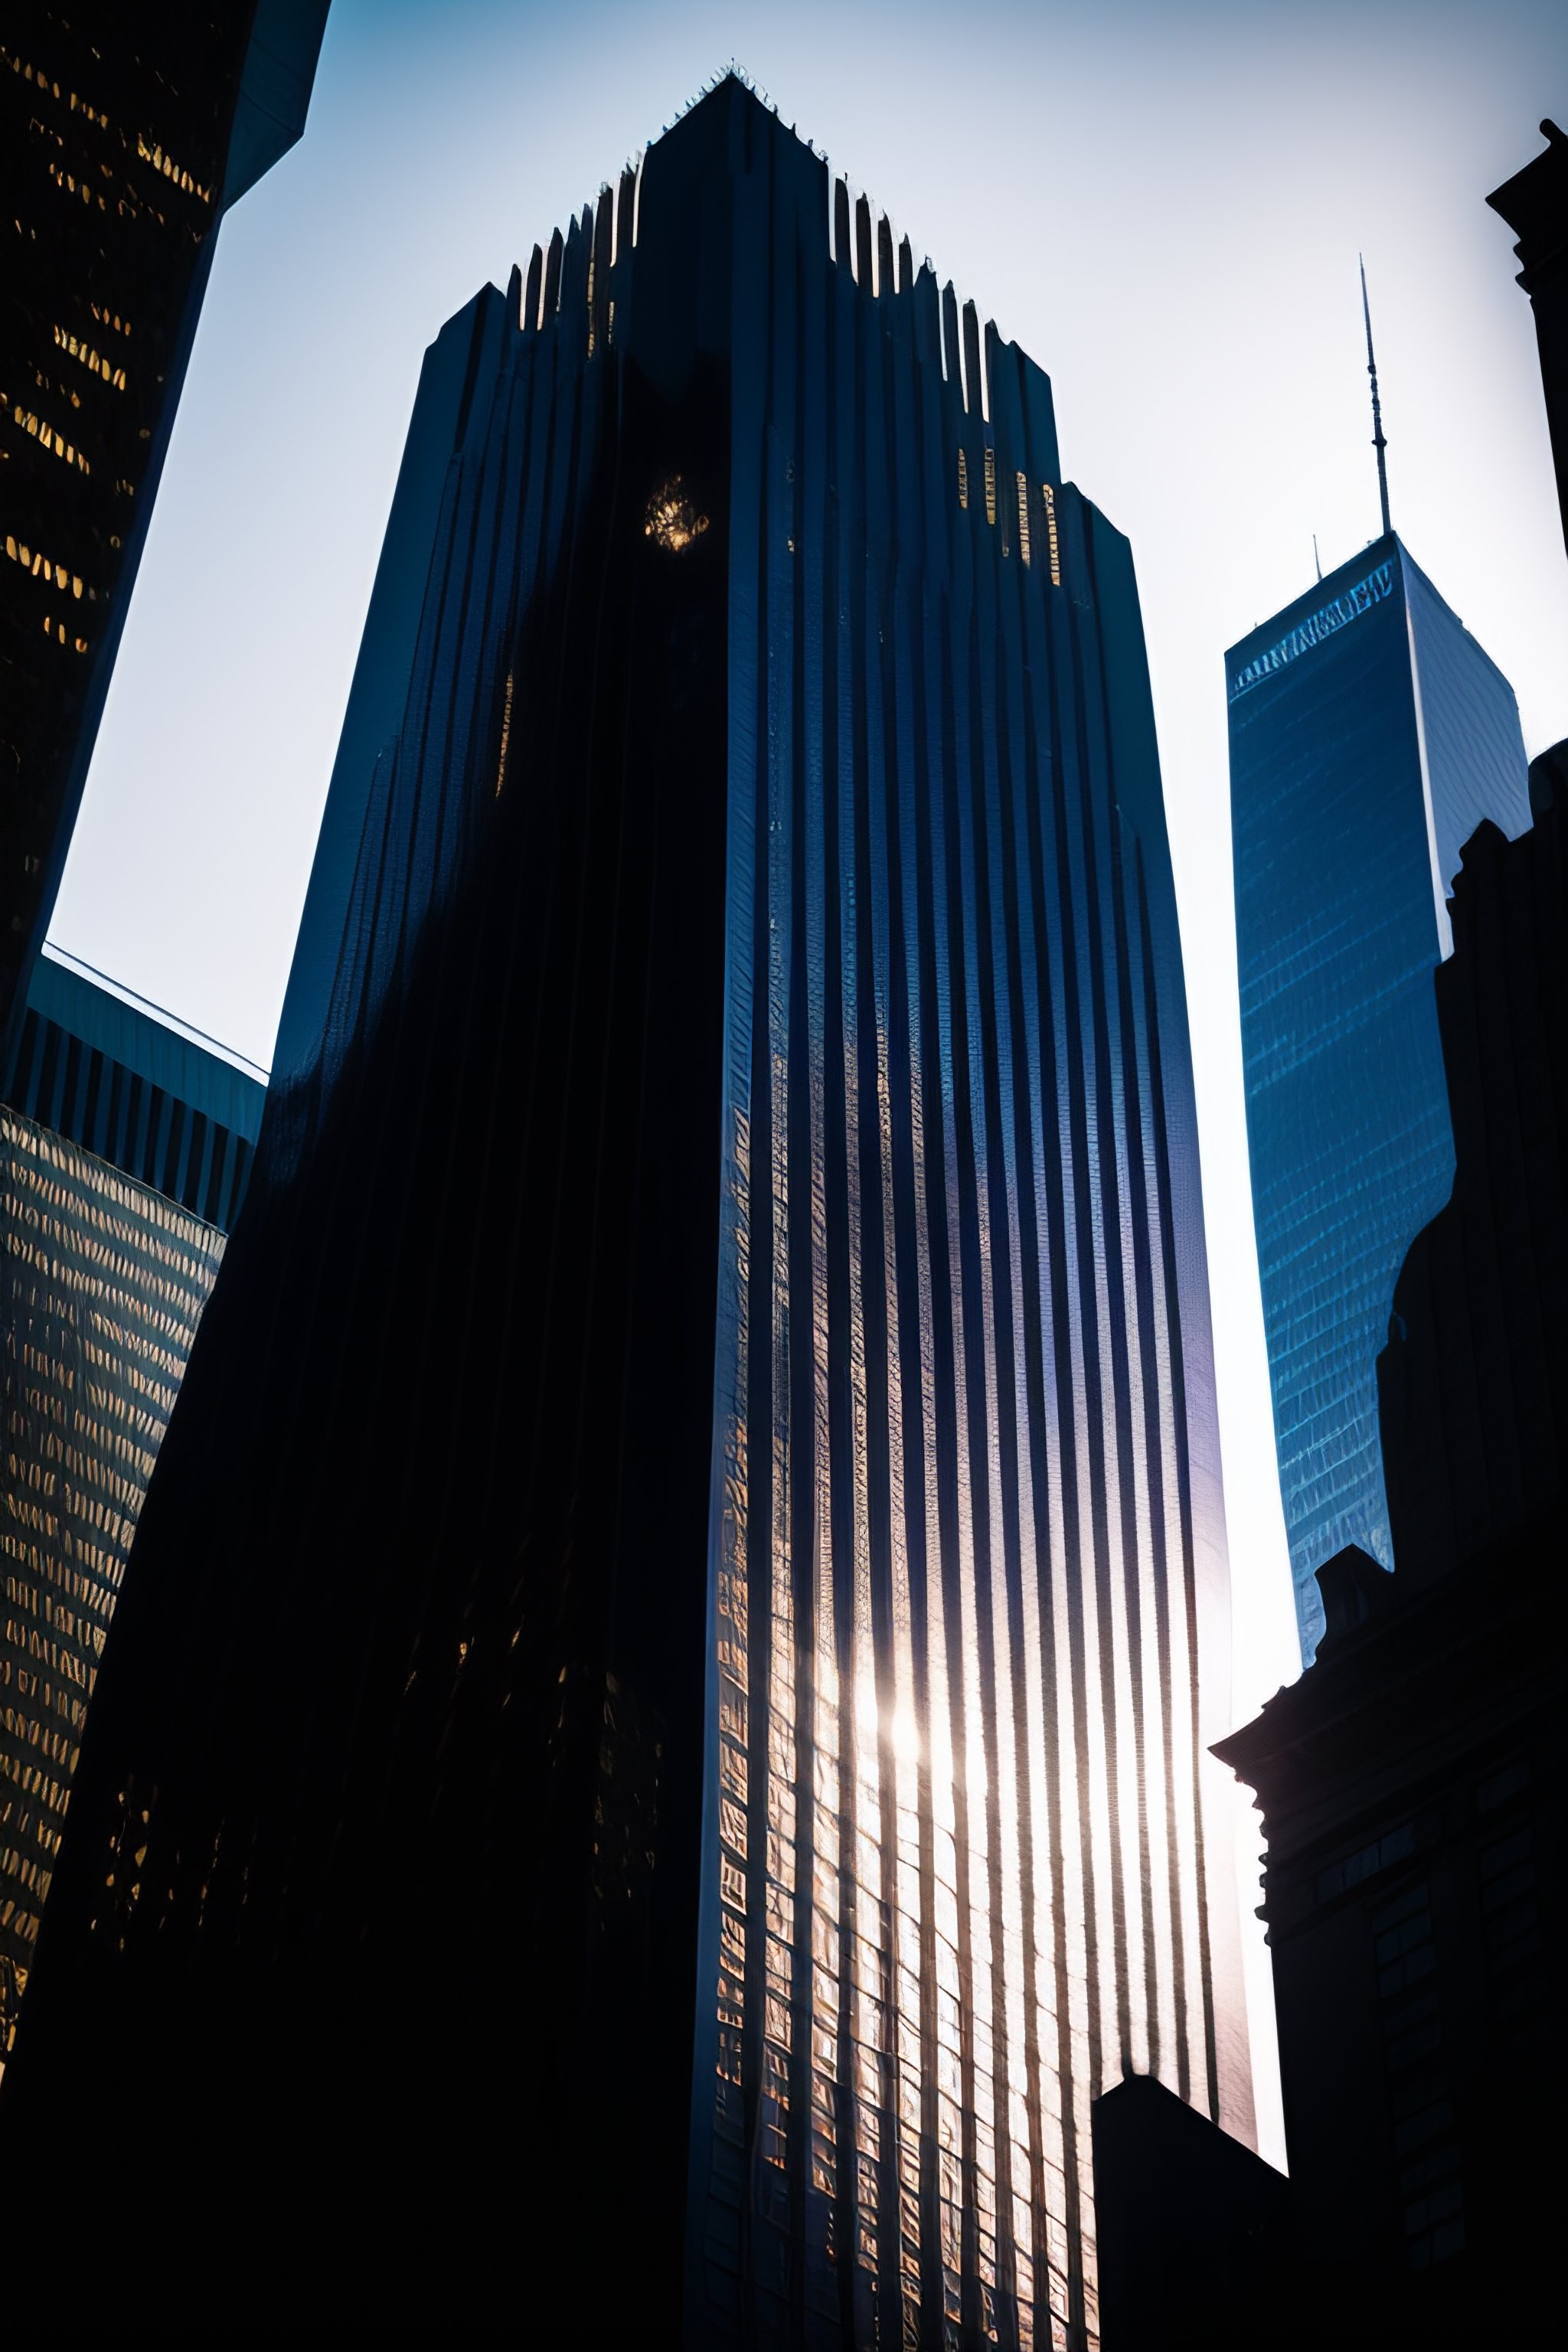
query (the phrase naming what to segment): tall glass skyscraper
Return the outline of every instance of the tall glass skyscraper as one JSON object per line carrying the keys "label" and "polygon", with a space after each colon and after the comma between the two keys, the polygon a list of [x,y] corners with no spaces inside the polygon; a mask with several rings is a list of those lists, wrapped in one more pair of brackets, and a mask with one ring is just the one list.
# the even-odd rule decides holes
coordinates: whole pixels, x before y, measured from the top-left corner
{"label": "tall glass skyscraper", "polygon": [[202,1328],[137,1540],[0,2126],[46,2137],[65,2113],[117,2196],[104,2226],[153,2256],[161,2309],[377,2324],[519,2325],[547,2343],[1087,2347],[1097,2339],[1089,2102],[1127,2069],[1147,2071],[1243,2136],[1252,2116],[1228,1835],[1209,1818],[1209,1745],[1229,1707],[1226,1577],[1197,1160],[1181,962],[1138,603],[1128,544],[1060,475],[1048,383],[731,78],[530,266],[447,325],[426,363],[323,825],[249,1202]]}
{"label": "tall glass skyscraper", "polygon": [[1303,1655],[1310,1663],[1323,1622],[1315,1570],[1350,1543],[1393,1566],[1378,1433],[1375,1360],[1386,1341],[1394,1281],[1409,1244],[1447,1198],[1455,1167],[1432,973],[1452,947],[1447,896],[1465,842],[1484,816],[1513,836],[1530,824],[1526,760],[1511,688],[1391,533],[1241,640],[1226,656],[1238,969],[1253,1200],[1280,1478]]}

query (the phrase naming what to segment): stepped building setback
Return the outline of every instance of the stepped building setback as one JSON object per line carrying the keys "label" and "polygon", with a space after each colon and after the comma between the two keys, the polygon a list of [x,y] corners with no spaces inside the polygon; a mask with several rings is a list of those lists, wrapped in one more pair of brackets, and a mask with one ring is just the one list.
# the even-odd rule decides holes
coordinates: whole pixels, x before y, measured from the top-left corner
{"label": "stepped building setback", "polygon": [[[1207,1753],[1229,1706],[1227,1579],[1194,1118],[1181,959],[1137,590],[1128,543],[1061,474],[1048,381],[730,76],[528,267],[447,324],[426,359],[322,826],[247,1206],[194,1349],[124,1585],[0,2118],[0,2140],[52,2185],[85,2146],[115,2191],[79,2306],[101,2322],[131,2277],[166,2321],[524,2327],[544,2343],[1009,2347],[1081,2352],[1098,2341],[1089,2102],[1140,2072],[1245,2138],[1253,2125],[1224,1776]],[[26,2216],[43,2240],[79,2225],[51,2189]]]}

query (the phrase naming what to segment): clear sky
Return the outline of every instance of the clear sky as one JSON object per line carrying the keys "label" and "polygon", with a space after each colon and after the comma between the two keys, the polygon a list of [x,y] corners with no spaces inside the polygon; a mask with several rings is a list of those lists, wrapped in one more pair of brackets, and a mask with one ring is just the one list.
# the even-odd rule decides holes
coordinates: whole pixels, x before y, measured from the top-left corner
{"label": "clear sky", "polygon": [[[1531,752],[1568,732],[1568,591],[1529,304],[1514,284],[1510,235],[1483,197],[1538,151],[1543,113],[1568,123],[1568,10],[1560,0],[1124,0],[765,5],[619,0],[333,0],[306,137],[226,220],[51,937],[262,1064],[269,1054],[322,803],[423,350],[443,320],[582,205],[731,56],[960,290],[1051,373],[1065,471],[1131,537],[1141,579],[1184,941],[1203,1143],[1237,1636],[1237,1720],[1297,1668],[1252,1244],[1235,988],[1222,650],[1311,582],[1314,531],[1328,570],[1378,530],[1355,263],[1363,251],[1373,300],[1394,524],[1424,568],[1514,684]],[[1279,2151],[1278,2106],[1264,2085],[1265,2145]]]}

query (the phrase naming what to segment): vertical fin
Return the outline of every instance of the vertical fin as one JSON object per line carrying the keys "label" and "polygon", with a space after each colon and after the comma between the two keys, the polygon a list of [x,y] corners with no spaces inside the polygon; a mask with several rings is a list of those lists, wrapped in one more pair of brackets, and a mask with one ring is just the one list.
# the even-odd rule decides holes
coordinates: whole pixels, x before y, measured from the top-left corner
{"label": "vertical fin", "polygon": [[889,297],[899,289],[891,223],[884,212],[878,217],[878,235],[879,294]]}
{"label": "vertical fin", "polygon": [[875,290],[871,215],[868,198],[862,193],[857,199],[855,210],[855,236],[856,244],[855,265],[857,279],[862,289],[869,294]]}

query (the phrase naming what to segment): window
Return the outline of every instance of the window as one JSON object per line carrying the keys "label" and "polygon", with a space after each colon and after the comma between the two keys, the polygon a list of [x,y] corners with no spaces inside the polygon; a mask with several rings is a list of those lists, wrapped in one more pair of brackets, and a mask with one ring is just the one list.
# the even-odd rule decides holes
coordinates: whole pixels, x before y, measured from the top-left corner
{"label": "window", "polygon": [[1047,483],[1041,486],[1046,522],[1050,579],[1053,586],[1061,586],[1058,536],[1053,487]]}

